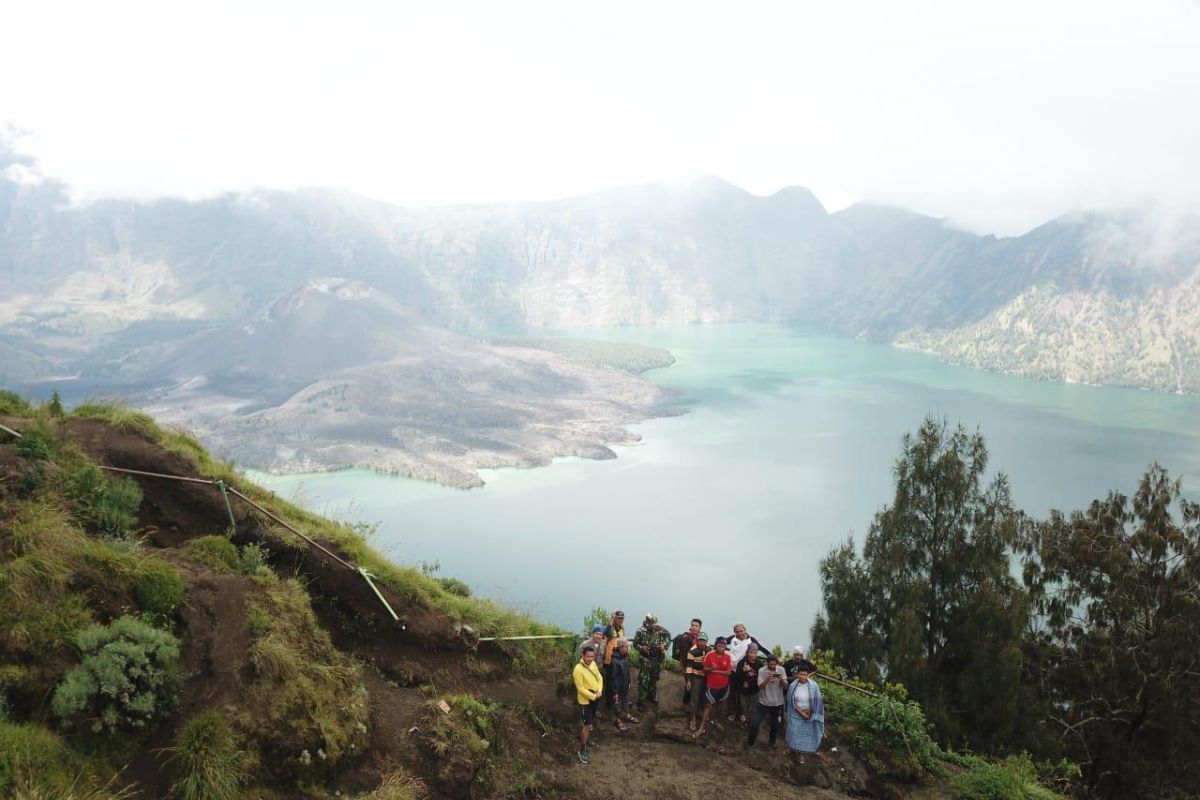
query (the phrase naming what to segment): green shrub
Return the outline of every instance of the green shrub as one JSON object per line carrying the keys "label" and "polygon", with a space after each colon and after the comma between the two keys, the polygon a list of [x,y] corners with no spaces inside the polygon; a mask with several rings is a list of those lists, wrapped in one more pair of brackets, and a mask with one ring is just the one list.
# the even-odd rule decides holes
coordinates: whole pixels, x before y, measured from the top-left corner
{"label": "green shrub", "polygon": [[450,577],[442,577],[437,579],[438,582],[444,590],[451,594],[459,597],[468,598],[472,596],[472,590],[466,583],[456,578]]}
{"label": "green shrub", "polygon": [[181,800],[236,800],[241,796],[240,789],[249,779],[246,767],[246,755],[238,747],[238,737],[229,721],[216,710],[205,710],[189,720],[178,734],[174,747],[170,748],[173,760],[178,761],[181,777],[172,787],[173,794]]}
{"label": "green shrub", "polygon": [[[832,654],[815,651],[810,656],[819,669],[817,680],[825,699],[828,725],[853,742],[856,754],[873,770],[907,780],[915,780],[928,774],[943,775],[943,752],[930,735],[930,727],[919,704],[909,700],[903,686],[892,683],[882,689],[864,682],[850,680],[833,663]],[[832,676],[882,695],[874,698],[832,682],[821,680],[821,674]]]}
{"label": "green shrub", "polygon": [[42,426],[29,426],[23,433],[22,437],[17,440],[16,448],[17,452],[21,457],[31,460],[51,460],[55,450],[55,439],[52,433],[46,428]]}
{"label": "green shrub", "polygon": [[73,752],[59,735],[39,725],[10,723],[0,720],[0,796],[17,800],[131,800],[136,794],[132,788],[114,789],[115,776],[106,768],[93,762],[89,763]]}
{"label": "green shrub", "polygon": [[0,390],[0,414],[13,416],[28,417],[33,415],[34,410],[30,403],[19,395],[9,390]]}
{"label": "green shrub", "polygon": [[153,627],[133,617],[120,617],[107,626],[92,625],[72,637],[81,654],[81,663],[69,671],[55,691],[51,706],[56,716],[68,723],[83,721],[89,723],[92,731],[110,733],[142,728],[170,713],[175,708],[178,692],[177,666],[180,642],[171,633]]}
{"label": "green shrub", "polygon": [[158,623],[164,623],[168,621],[176,608],[183,602],[185,585],[177,570],[169,564],[153,559],[146,559],[133,581],[134,595],[141,610]]}
{"label": "green shrub", "polygon": [[240,558],[240,567],[242,574],[250,576],[261,576],[271,574],[271,569],[268,562],[269,550],[257,543],[248,543],[242,547]]}
{"label": "green shrub", "polygon": [[445,714],[438,711],[434,714],[433,728],[429,741],[431,747],[437,755],[451,758],[463,757],[469,760],[486,760],[486,754],[497,744],[495,721],[498,705],[481,701],[470,694],[448,695],[444,699],[451,709],[451,713]]}
{"label": "green shrub", "polygon": [[136,513],[143,498],[141,487],[137,482],[127,477],[110,481],[96,466],[81,459],[67,469],[67,491],[76,513],[83,522],[106,536],[122,536],[136,526]]}
{"label": "green shrub", "polygon": [[10,796],[8,792],[22,773],[45,773],[56,769],[70,758],[70,752],[60,737],[51,731],[38,725],[13,723],[0,721],[0,796]]}
{"label": "green shrub", "polygon": [[[991,762],[975,756],[968,756],[963,759],[968,770],[950,780],[956,798],[963,800],[1060,800],[1063,796],[1040,784],[1039,768],[1026,754],[1010,757],[998,762]],[[1048,765],[1051,770],[1069,770],[1074,766],[1065,762],[1058,765]],[[1073,770],[1078,775],[1078,767]]]}
{"label": "green shrub", "polygon": [[236,547],[229,539],[222,535],[208,535],[188,541],[185,546],[189,555],[196,560],[222,572],[235,572],[240,570],[240,558]]}

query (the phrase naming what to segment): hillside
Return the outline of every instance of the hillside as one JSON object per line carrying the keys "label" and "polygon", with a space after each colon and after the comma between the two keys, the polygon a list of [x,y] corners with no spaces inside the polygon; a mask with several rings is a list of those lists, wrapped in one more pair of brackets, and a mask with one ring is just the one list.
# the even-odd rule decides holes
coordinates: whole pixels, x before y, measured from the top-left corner
{"label": "hillside", "polygon": [[[141,203],[107,200],[71,207],[61,184],[0,181],[0,341],[24,354],[19,365],[0,364],[0,374],[34,376],[46,373],[29,358],[44,358],[61,374],[88,373],[139,348],[216,324],[243,324],[300,286],[329,276],[366,283],[434,325],[458,331],[736,321],[793,321],[847,335],[919,345],[959,363],[1054,378],[1194,391],[1197,354],[1196,286],[1200,257],[1195,225],[1144,215],[1079,215],[1054,220],[1019,237],[977,236],[909,211],[864,203],[829,214],[809,191],[796,187],[761,198],[710,176],[623,188],[545,203],[406,209],[331,190],[256,191],[195,202],[169,200]],[[1039,304],[1014,325],[1004,322],[1034,299]],[[17,156],[0,151],[0,167]]]}
{"label": "hillside", "polygon": [[[7,392],[0,395],[0,422],[24,435],[0,434],[0,784],[0,795],[28,798],[204,797],[209,798],[357,797],[362,798],[702,798],[735,786],[756,793],[800,797],[978,797],[1001,777],[1022,796],[1054,797],[1036,784],[1032,765],[1018,761],[1000,765],[943,752],[931,744],[918,706],[908,701],[869,701],[828,683],[829,735],[820,753],[802,762],[765,749],[741,754],[737,731],[692,742],[673,703],[665,702],[624,737],[604,726],[591,767],[573,762],[573,698],[563,685],[567,656],[553,645],[523,642],[490,643],[481,637],[557,632],[492,603],[471,598],[464,586],[387,562],[367,547],[354,530],[296,509],[238,477],[184,433],[165,431],[144,415],[105,405],[85,405],[66,417],[49,407],[34,409]],[[356,567],[366,568],[399,620],[395,622]],[[678,695],[678,677],[664,678],[663,698]],[[906,732],[901,733],[879,714],[888,710]],[[228,509],[215,479],[232,490]],[[139,473],[102,473],[96,464]],[[164,474],[202,479],[180,483]]]}

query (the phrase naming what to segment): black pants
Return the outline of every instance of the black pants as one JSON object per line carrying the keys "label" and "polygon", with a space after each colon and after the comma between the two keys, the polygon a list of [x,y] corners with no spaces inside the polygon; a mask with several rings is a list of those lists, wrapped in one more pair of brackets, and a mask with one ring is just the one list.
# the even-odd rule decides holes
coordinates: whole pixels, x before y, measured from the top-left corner
{"label": "black pants", "polygon": [[777,706],[765,706],[759,702],[753,715],[747,744],[751,746],[755,743],[759,729],[764,719],[768,719],[769,727],[769,743],[773,745],[777,742],[777,736],[782,723],[783,705]]}

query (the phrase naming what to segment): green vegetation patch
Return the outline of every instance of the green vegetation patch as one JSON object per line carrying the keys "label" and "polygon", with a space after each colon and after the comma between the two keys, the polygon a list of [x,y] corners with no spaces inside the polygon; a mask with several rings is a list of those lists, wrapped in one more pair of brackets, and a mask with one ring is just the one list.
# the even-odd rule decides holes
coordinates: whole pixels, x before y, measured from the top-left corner
{"label": "green vegetation patch", "polygon": [[38,423],[26,428],[21,438],[17,440],[16,447],[17,454],[26,459],[33,460],[50,460],[53,456],[57,449],[56,437],[46,423]]}
{"label": "green vegetation patch", "polygon": [[137,525],[136,514],[143,498],[142,489],[137,482],[127,477],[115,480],[107,478],[100,469],[86,460],[78,459],[66,468],[67,493],[76,514],[85,525],[106,536],[113,537],[123,537]]}
{"label": "green vegetation patch", "polygon": [[[965,800],[1062,800],[1062,795],[1041,784],[1047,779],[1046,770],[1061,770],[1063,766],[1039,768],[1026,754],[994,762],[971,756],[964,758],[967,771],[953,777],[950,783],[956,797]],[[1078,776],[1078,767],[1072,767],[1074,774]]]}
{"label": "green vegetation patch", "polygon": [[513,709],[480,700],[468,694],[451,694],[429,704],[430,718],[425,744],[436,758],[438,766],[436,780],[440,788],[453,796],[458,796],[468,791],[490,797],[522,797],[537,796],[543,784],[534,771],[525,764],[511,747],[513,736],[535,724],[544,732],[545,726],[530,707]]}
{"label": "green vegetation patch", "polygon": [[241,558],[235,545],[226,536],[217,534],[200,537],[188,541],[185,546],[187,553],[194,559],[220,572],[232,573],[241,571]]}
{"label": "green vegetation patch", "polygon": [[105,767],[85,760],[71,750],[61,736],[40,725],[14,723],[0,719],[0,796],[26,800],[118,800],[132,796],[131,792],[114,790],[115,776]]}
{"label": "green vegetation patch", "polygon": [[176,609],[183,601],[185,592],[185,584],[177,569],[166,562],[148,558],[143,561],[133,580],[133,590],[139,607],[152,620],[160,624],[168,622]]}
{"label": "green vegetation patch", "polygon": [[241,796],[241,789],[249,780],[247,754],[238,748],[239,738],[229,721],[218,711],[210,709],[193,716],[181,729],[170,752],[172,761],[181,776],[172,787],[173,795],[181,800],[238,800]]}
{"label": "green vegetation patch", "polygon": [[109,399],[94,399],[77,406],[72,412],[73,416],[86,419],[93,419],[103,422],[113,428],[124,432],[137,433],[153,439],[162,430],[147,413],[128,408],[122,401]]}
{"label": "green vegetation patch", "polygon": [[263,708],[248,710],[239,722],[260,744],[264,754],[290,765],[292,776],[304,774],[309,768],[329,768],[355,750],[365,739],[368,717],[366,691],[361,682],[361,667],[333,647],[327,632],[319,625],[303,585],[294,579],[262,582],[262,593],[249,601],[246,624],[251,637],[250,660],[255,672],[253,695],[261,700]]}
{"label": "green vegetation patch", "polygon": [[421,800],[428,796],[428,790],[424,783],[418,778],[405,771],[398,771],[386,775],[376,789],[368,793],[357,796],[356,800]]}
{"label": "green vegetation patch", "polygon": [[71,661],[74,652],[68,636],[72,632],[94,622],[87,597],[72,587],[72,577],[86,570],[81,551],[85,537],[72,527],[65,515],[45,505],[25,503],[16,508],[0,501],[0,661],[8,687],[34,695],[43,695],[55,685]]}
{"label": "green vegetation patch", "polygon": [[882,689],[867,682],[852,680],[833,664],[832,654],[816,651],[810,655],[820,672],[879,695],[875,698],[816,676],[827,706],[827,717],[830,728],[853,743],[855,752],[872,770],[904,780],[915,780],[931,775],[945,775],[943,761],[946,756],[931,736],[930,727],[919,704],[908,699],[903,686],[890,684]]}
{"label": "green vegetation patch", "polygon": [[177,705],[179,642],[171,633],[153,627],[133,617],[120,617],[108,626],[92,625],[72,637],[80,652],[82,662],[69,672],[55,691],[51,706],[56,716],[68,723],[85,724],[95,733],[113,733],[140,729],[172,713]]}
{"label": "green vegetation patch", "polygon": [[8,390],[0,390],[0,414],[9,416],[28,417],[32,416],[34,412],[32,405],[20,395]]}

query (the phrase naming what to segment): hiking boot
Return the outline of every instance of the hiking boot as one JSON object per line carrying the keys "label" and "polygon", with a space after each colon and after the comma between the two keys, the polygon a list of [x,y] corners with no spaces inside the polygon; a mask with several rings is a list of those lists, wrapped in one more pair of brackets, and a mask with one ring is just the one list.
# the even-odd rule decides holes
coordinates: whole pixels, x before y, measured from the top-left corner
{"label": "hiking boot", "polygon": [[585,765],[590,764],[590,758],[586,751],[581,750],[577,752],[577,757],[580,762]]}

